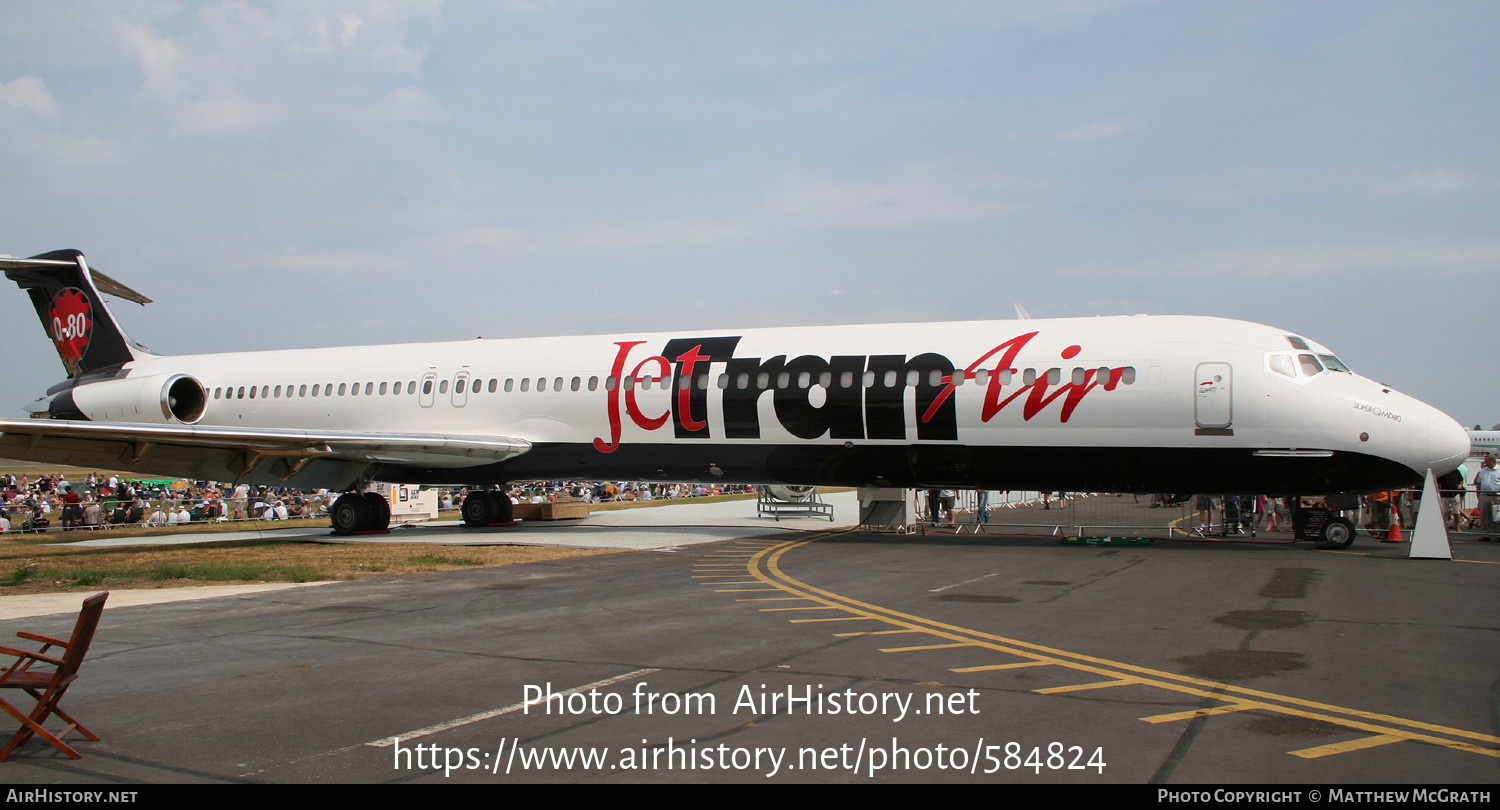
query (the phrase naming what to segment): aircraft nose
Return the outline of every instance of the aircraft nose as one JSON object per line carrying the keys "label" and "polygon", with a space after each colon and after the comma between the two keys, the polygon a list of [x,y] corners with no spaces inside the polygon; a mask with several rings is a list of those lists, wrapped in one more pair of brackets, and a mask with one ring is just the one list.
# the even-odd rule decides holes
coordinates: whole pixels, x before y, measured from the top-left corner
{"label": "aircraft nose", "polygon": [[1429,414],[1428,465],[1435,475],[1440,475],[1453,471],[1468,458],[1471,445],[1468,434],[1462,426],[1442,412],[1433,409]]}

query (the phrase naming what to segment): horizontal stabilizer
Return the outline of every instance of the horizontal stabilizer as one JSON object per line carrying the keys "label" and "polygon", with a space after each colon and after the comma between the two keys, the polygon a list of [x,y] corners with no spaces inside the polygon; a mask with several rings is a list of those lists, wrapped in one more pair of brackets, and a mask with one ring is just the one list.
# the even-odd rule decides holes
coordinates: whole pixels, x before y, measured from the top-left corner
{"label": "horizontal stabilizer", "polygon": [[70,378],[77,378],[90,372],[115,368],[153,353],[128,339],[100,295],[105,293],[140,304],[150,303],[150,299],[89,268],[82,253],[76,250],[59,250],[23,259],[0,254],[0,271],[29,295],[45,332],[52,341]]}

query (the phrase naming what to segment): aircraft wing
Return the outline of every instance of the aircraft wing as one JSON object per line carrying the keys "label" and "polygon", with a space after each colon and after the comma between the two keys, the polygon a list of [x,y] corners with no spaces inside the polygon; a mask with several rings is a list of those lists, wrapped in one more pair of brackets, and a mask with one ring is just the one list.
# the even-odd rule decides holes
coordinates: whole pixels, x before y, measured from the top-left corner
{"label": "aircraft wing", "polygon": [[271,482],[298,479],[298,483],[335,488],[353,483],[370,466],[386,464],[455,469],[498,463],[529,451],[531,444],[521,439],[437,434],[417,434],[166,425],[44,419],[0,420],[0,457],[206,480],[236,480],[242,478]]}

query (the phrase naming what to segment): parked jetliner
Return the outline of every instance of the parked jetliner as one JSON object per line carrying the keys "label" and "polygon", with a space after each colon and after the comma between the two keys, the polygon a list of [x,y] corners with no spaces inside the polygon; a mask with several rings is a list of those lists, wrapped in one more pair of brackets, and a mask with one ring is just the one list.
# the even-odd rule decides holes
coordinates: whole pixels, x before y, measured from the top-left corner
{"label": "parked jetliner", "polygon": [[[565,479],[1135,492],[1325,493],[1402,487],[1455,468],[1469,452],[1468,434],[1452,419],[1423,403],[1349,371],[1330,350],[1306,338],[1260,324],[1206,317],[1146,316],[641,333],[172,356],[157,355],[126,339],[99,292],[142,303],[149,300],[90,268],[80,252],[66,249],[26,259],[0,257],[0,268],[28,293],[70,376],[31,406],[33,419],[0,421],[0,456],[196,478],[349,489],[373,480],[478,486],[463,511],[470,525],[509,521],[510,501],[489,486],[520,480]],[[382,498],[347,494],[332,508],[335,531],[349,533],[387,525]],[[1348,543],[1348,522],[1333,521],[1331,544]]]}
{"label": "parked jetliner", "polygon": [[1487,454],[1493,454],[1500,453],[1500,429],[1481,430],[1477,428],[1468,431],[1471,444],[1470,457],[1481,457]]}

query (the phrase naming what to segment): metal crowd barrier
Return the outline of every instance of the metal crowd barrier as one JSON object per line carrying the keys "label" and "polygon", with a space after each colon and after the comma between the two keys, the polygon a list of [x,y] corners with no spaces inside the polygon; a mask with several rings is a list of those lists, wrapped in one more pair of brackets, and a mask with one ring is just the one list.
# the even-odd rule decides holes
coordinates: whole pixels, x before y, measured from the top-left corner
{"label": "metal crowd barrier", "polygon": [[[1019,535],[1084,537],[1089,536],[1209,538],[1256,538],[1273,542],[1293,539],[1292,511],[1281,497],[1261,499],[1248,495],[1141,495],[1110,493],[1045,493],[1032,491],[988,492],[958,490],[951,514],[933,514],[928,490],[905,490],[904,519],[881,525],[865,524],[860,529],[873,532]],[[1396,536],[1391,531],[1392,519],[1399,517],[1400,533],[1407,540],[1416,522],[1422,490],[1403,490],[1384,499],[1360,495],[1356,507],[1340,513],[1353,522],[1360,536],[1387,539]],[[1477,497],[1471,489],[1460,496],[1439,497],[1451,537],[1486,536],[1480,529]]]}

